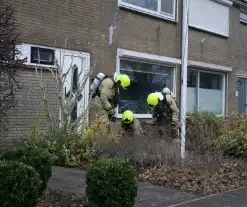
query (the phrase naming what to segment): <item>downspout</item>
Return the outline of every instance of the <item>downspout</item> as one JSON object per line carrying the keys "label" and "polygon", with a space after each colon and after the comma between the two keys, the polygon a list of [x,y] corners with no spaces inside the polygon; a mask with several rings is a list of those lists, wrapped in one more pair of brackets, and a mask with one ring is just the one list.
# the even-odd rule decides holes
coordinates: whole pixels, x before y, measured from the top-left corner
{"label": "downspout", "polygon": [[187,105],[186,107],[187,91],[187,75],[188,55],[188,25],[189,5],[189,0],[183,0],[182,4],[182,40],[181,61],[182,59],[181,66],[181,89],[180,108],[180,125],[181,129],[180,133],[181,145],[181,159],[185,159],[185,150],[186,130],[186,113]]}

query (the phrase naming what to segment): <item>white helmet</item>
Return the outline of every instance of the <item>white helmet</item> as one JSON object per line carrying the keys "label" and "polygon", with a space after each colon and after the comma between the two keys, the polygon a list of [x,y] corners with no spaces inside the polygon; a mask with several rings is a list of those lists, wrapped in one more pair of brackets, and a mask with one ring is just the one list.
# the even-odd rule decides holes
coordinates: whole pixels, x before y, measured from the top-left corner
{"label": "white helmet", "polygon": [[163,87],[162,93],[164,94],[168,94],[171,95],[176,101],[176,97],[174,93],[170,91],[170,89],[166,87],[164,89]]}
{"label": "white helmet", "polygon": [[171,92],[169,88],[165,87],[164,89],[163,87],[162,93],[167,94],[171,94]]}

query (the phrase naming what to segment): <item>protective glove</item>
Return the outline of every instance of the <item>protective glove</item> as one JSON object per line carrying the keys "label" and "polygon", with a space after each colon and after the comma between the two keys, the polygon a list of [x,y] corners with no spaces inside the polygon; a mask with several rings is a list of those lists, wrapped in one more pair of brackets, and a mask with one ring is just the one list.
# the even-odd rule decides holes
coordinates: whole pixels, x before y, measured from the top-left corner
{"label": "protective glove", "polygon": [[172,128],[171,130],[171,134],[172,138],[176,138],[177,136],[177,129],[176,128]]}
{"label": "protective glove", "polygon": [[111,109],[108,114],[109,121],[114,122],[116,121],[115,113],[113,109]]}

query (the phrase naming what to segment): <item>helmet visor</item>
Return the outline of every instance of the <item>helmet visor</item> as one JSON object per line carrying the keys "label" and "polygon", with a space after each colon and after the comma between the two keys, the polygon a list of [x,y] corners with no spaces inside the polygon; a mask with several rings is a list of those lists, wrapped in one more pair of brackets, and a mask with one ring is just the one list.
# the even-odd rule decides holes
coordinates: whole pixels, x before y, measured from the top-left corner
{"label": "helmet visor", "polygon": [[121,121],[126,124],[130,124],[133,120],[126,118]]}

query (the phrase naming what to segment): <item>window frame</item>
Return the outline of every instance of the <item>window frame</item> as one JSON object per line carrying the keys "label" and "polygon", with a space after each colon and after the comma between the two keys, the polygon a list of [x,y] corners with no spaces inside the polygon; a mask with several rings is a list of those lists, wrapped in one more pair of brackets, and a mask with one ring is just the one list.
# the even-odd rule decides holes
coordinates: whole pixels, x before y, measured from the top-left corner
{"label": "window frame", "polygon": [[[181,65],[181,60],[179,59],[156,55],[145,53],[127,50],[122,49],[118,49],[117,51],[116,64],[116,72],[120,72],[120,63],[121,59],[129,60],[134,61],[147,63],[152,64],[160,64],[164,65],[168,67],[172,67],[173,68],[172,75],[172,82],[173,92],[176,96],[176,89],[177,71],[177,67]],[[152,118],[152,114],[135,114],[136,119],[137,118],[150,119]],[[122,117],[122,115],[119,111],[119,107],[118,105],[115,109],[115,115],[118,119]]]}
{"label": "window frame", "polygon": [[118,7],[123,8],[129,9],[137,12],[142,13],[153,16],[163,19],[175,22],[178,22],[178,6],[179,0],[171,0],[174,1],[173,8],[173,13],[172,15],[161,11],[161,0],[158,0],[158,6],[157,10],[159,11],[154,11],[137,6],[129,3],[124,2],[124,0],[118,0]]}
{"label": "window frame", "polygon": [[[217,72],[210,70],[196,69],[198,68],[192,67],[188,67],[188,70],[192,71],[196,71],[197,73],[196,91],[196,111],[198,111],[199,107],[199,95],[200,93],[198,89],[200,88],[200,74],[201,72],[205,73],[216,74],[221,75],[222,79],[222,83],[221,84],[223,96],[222,97],[222,104],[221,108],[222,113],[220,114],[216,114],[216,116],[221,117],[219,116],[224,116],[226,113],[226,95],[227,97],[226,90],[227,85],[226,81],[227,77],[227,73],[225,72]],[[189,113],[191,112],[187,112],[187,108],[186,111],[186,113]]]}
{"label": "window frame", "polygon": [[[54,66],[55,64],[55,49],[47,48],[36,46],[31,46],[30,57],[30,63],[34,64],[45,65],[50,66]],[[47,52],[51,52],[52,57],[52,61],[51,62],[45,61],[40,60],[40,61],[32,59],[34,58],[34,54],[33,54],[36,50],[41,51]]]}
{"label": "window frame", "polygon": [[245,20],[241,19],[241,15],[240,17],[241,13],[245,13],[243,14],[247,15],[247,11],[242,9],[240,9],[240,13],[239,18],[241,23],[247,24],[247,20]]}

